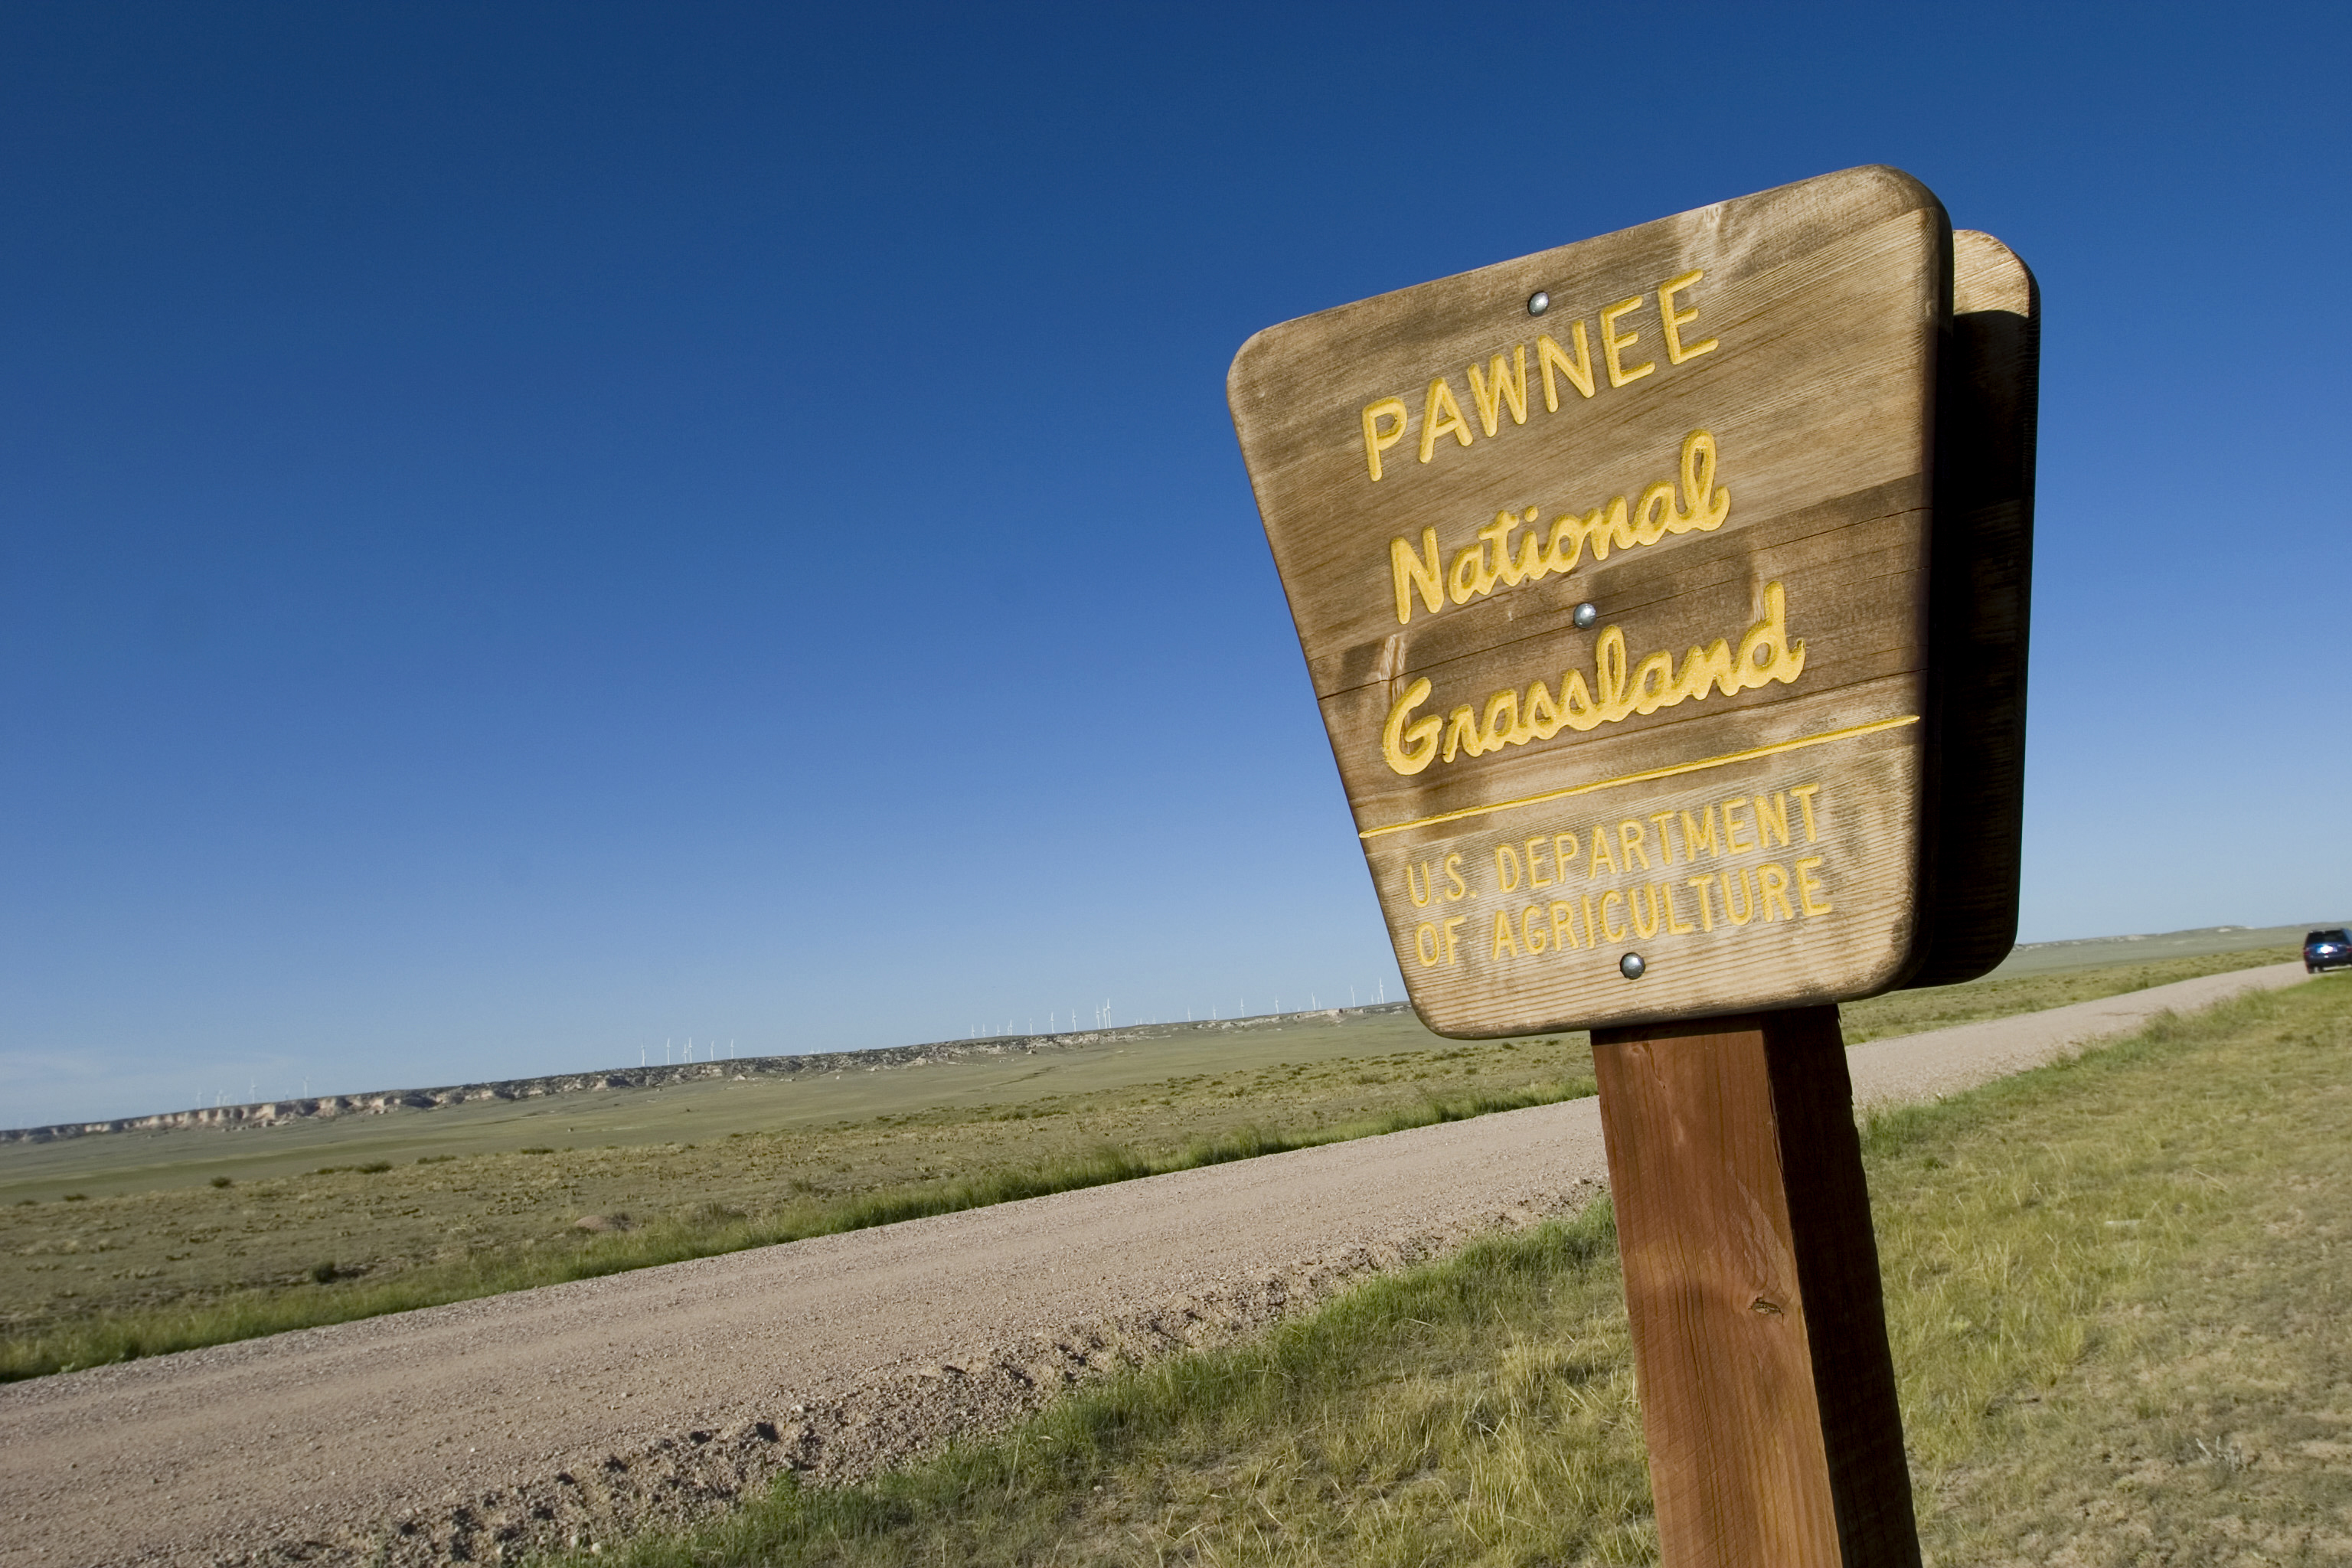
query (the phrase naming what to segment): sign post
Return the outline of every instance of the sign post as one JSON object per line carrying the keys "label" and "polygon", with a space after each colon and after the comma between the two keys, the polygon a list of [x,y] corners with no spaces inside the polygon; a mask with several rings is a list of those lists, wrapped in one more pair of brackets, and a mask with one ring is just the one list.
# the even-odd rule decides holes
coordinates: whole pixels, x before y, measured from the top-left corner
{"label": "sign post", "polygon": [[1469,1038],[1591,1027],[1666,1563],[1916,1564],[1917,1555],[1867,1205],[1834,1004],[1902,985],[1969,979],[2004,956],[2013,938],[2036,336],[2031,274],[1990,237],[1953,232],[1937,199],[1906,174],[1872,167],[1822,177],[1327,311],[1261,331],[1241,349],[1228,384],[1237,431],[1381,906],[1416,1009],[1437,1033]]}

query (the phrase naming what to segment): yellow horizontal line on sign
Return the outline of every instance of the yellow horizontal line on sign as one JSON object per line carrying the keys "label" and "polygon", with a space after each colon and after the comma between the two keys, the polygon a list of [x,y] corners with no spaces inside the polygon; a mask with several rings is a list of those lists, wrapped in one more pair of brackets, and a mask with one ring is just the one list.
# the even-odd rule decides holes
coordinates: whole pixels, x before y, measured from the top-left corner
{"label": "yellow horizontal line on sign", "polygon": [[1693,773],[1917,723],[1919,715],[1908,715],[1794,739],[1711,758],[1643,771],[1507,801],[1455,810],[1360,832],[1362,840],[1418,827],[1487,815],[1619,786]]}

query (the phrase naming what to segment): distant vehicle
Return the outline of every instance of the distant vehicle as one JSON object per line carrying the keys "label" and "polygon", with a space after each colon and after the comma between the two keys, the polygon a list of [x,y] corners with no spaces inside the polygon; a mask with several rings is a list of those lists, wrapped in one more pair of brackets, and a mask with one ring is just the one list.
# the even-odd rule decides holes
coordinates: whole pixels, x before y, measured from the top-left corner
{"label": "distant vehicle", "polygon": [[2315,973],[2331,968],[2352,967],[2352,932],[2343,928],[2313,931],[2307,934],[2303,953],[2306,973]]}

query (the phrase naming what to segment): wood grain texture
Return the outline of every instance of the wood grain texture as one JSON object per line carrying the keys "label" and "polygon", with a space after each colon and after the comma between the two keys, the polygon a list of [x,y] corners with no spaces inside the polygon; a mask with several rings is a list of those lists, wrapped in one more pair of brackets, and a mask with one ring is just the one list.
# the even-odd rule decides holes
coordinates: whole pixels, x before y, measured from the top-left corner
{"label": "wood grain texture", "polygon": [[2038,285],[2021,260],[1990,235],[1961,230],[1954,235],[1954,316],[1939,400],[1933,581],[1934,701],[1939,719],[1926,902],[1926,951],[1910,985],[1941,985],[1977,978],[2005,958],[2014,943],[2021,849],[2040,325]]}
{"label": "wood grain texture", "polygon": [[[1950,229],[1933,195],[1899,172],[1863,168],[1771,191],[1285,323],[1244,345],[1228,382],[1236,427],[1389,928],[1417,1010],[1441,1034],[1486,1037],[1836,1001],[1899,984],[1917,965],[1931,740],[1929,605],[1939,351],[1948,332]],[[1388,722],[1420,680],[1430,684],[1416,721],[1559,693],[1571,671],[1597,689],[1600,650],[1614,627],[1632,661],[1740,640],[1766,614],[1777,584],[1797,675],[1405,769],[1382,742]],[[1445,574],[1502,511],[1538,516],[1513,542],[1685,475],[1681,459],[1694,431],[1709,437],[1729,513],[1720,524],[1583,556],[1567,571],[1399,608],[1394,542],[1417,550],[1432,528]],[[1538,332],[1574,353],[1579,322],[1593,377],[1589,397],[1562,373],[1546,405]],[[1727,802],[1736,817],[1795,813],[1783,840],[1721,826]],[[1492,391],[1524,349],[1530,365],[1525,414]],[[1664,341],[1668,310],[1695,311],[1685,327],[1681,363]],[[1606,338],[1624,335],[1622,385],[1605,374]],[[1454,434],[1433,388],[1442,381],[1463,416]],[[1552,846],[1542,877],[1528,869],[1533,837]],[[1648,965],[1639,982],[1619,973],[1629,950]],[[1571,617],[1587,602],[1601,618],[1580,630]]]}
{"label": "wood grain texture", "polygon": [[1594,1057],[1664,1562],[1667,1568],[1915,1568],[1919,1559],[1871,1223],[1836,1008],[1826,1006],[1694,1024],[1595,1032]]}

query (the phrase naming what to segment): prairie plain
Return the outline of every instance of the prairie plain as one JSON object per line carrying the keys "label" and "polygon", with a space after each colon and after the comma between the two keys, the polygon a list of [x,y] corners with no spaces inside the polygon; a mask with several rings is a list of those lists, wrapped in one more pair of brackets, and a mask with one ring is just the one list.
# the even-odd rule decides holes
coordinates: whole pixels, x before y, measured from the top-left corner
{"label": "prairie plain", "polygon": [[[915,1067],[875,1068],[854,1054],[823,1075],[719,1080],[249,1128],[115,1133],[0,1147],[0,1377],[26,1375],[575,1278],[1591,1093],[1588,1043],[1580,1033],[1496,1043],[1444,1041],[1403,1010],[1352,1016],[1294,1015],[1214,1026],[1162,1026]],[[2064,944],[2074,964],[2050,966],[2032,949],[1978,983],[1879,997],[1844,1009],[1852,1044],[2081,1001],[2288,957],[2267,931],[2200,933],[2204,952],[2099,944]]]}
{"label": "prairie plain", "polygon": [[[2351,1093],[2352,982],[2335,977],[2236,997],[1930,1103],[1898,1106],[1867,1118],[1863,1137],[1925,1563],[1931,1568],[2145,1568],[2157,1564],[2341,1563],[2352,1560],[2352,1356],[2339,1330],[2352,1289],[2352,1153],[2340,1131]],[[1014,1427],[847,1487],[788,1476],[696,1527],[595,1532],[546,1567],[717,1568],[753,1562],[845,1568],[906,1563],[1404,1568],[1446,1563],[1559,1567],[1655,1562],[1657,1547],[1613,1224],[1605,1198],[1580,1215],[1479,1238],[1449,1258],[1373,1279],[1247,1342],[1153,1362],[1076,1390]]]}

